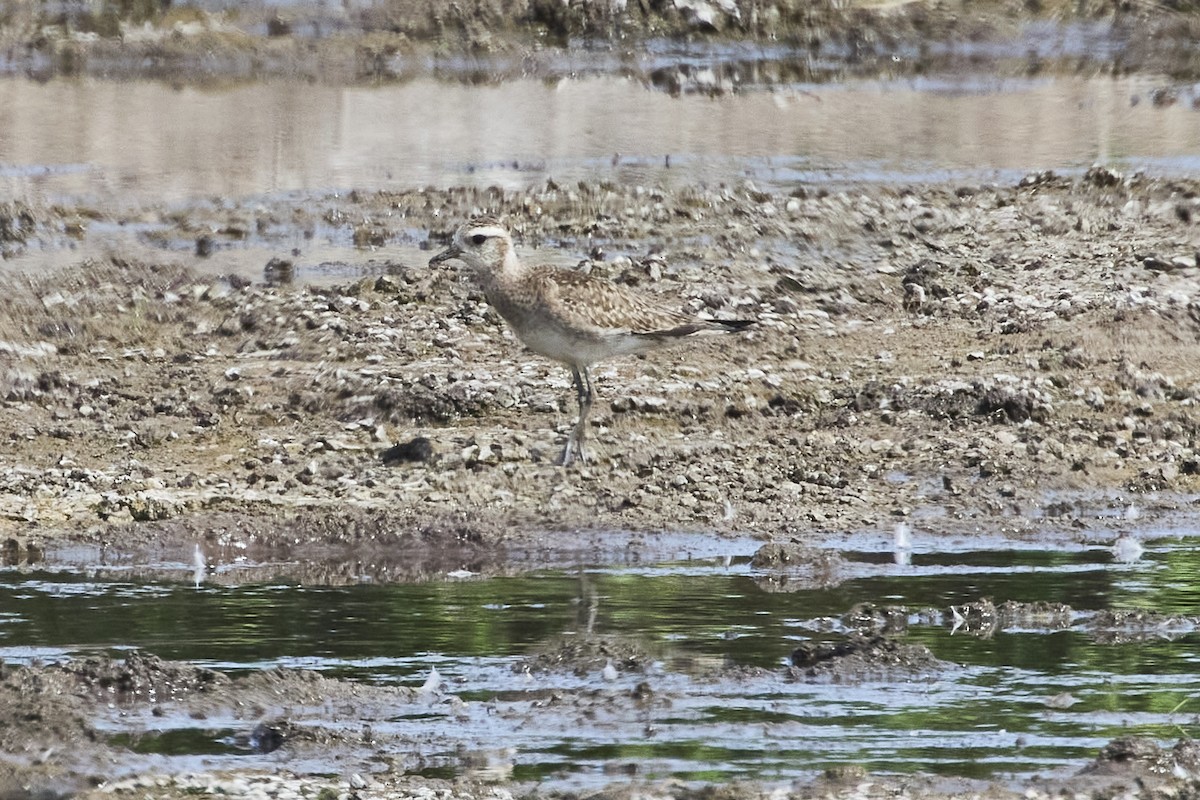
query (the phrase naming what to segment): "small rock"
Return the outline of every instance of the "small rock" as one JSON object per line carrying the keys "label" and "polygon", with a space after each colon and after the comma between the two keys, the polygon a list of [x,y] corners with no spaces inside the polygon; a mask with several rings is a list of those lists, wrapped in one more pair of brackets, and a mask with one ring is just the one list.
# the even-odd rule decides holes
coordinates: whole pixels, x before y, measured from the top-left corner
{"label": "small rock", "polygon": [[276,257],[269,260],[264,269],[264,278],[267,283],[273,285],[287,284],[293,281],[295,274],[295,266],[293,261],[286,259]]}
{"label": "small rock", "polygon": [[740,10],[735,0],[716,0],[710,3],[703,0],[674,0],[673,5],[696,27],[718,30],[722,29],[729,18],[741,19]]}
{"label": "small rock", "polygon": [[250,745],[255,752],[264,754],[273,752],[283,745],[286,737],[284,731],[279,727],[265,723],[259,723],[252,731],[249,738]]}
{"label": "small rock", "polygon": [[402,463],[421,463],[428,462],[434,453],[431,441],[426,437],[416,437],[411,440],[397,444],[385,450],[381,456],[383,463],[390,466]]}

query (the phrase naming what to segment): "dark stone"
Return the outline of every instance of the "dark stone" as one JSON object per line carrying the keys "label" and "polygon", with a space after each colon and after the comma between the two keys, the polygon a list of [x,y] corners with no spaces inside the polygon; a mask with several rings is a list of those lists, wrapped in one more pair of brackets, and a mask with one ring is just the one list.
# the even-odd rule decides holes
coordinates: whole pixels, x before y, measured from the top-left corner
{"label": "dark stone", "polygon": [[411,440],[394,445],[383,452],[381,457],[384,465],[393,465],[401,463],[421,463],[428,462],[433,454],[432,442],[427,437],[417,437]]}
{"label": "dark stone", "polygon": [[274,752],[284,744],[286,737],[283,731],[278,727],[264,723],[258,723],[250,734],[249,744],[255,752],[263,754]]}

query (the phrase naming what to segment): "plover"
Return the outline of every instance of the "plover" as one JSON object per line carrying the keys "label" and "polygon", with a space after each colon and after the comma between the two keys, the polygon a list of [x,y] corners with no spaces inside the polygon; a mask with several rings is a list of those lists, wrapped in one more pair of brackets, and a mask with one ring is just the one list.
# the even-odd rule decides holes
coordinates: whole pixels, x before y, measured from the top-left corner
{"label": "plover", "polygon": [[586,463],[586,422],[595,397],[588,367],[603,359],[651,350],[705,331],[736,332],[753,324],[753,320],[709,320],[668,309],[625,287],[578,272],[546,265],[526,266],[518,259],[509,231],[492,217],[474,217],[458,228],[449,247],[429,260],[431,266],[456,258],[466,264],[490,303],[530,350],[569,366],[578,403],[578,419],[557,462],[565,467],[577,459]]}

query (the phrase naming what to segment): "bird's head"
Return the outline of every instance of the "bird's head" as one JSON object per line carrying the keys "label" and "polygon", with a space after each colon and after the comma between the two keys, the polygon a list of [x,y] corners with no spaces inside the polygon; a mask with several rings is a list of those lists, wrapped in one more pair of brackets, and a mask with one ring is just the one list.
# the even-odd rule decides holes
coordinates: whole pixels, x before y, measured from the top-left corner
{"label": "bird's head", "polygon": [[496,218],[479,216],[471,218],[457,229],[449,247],[436,255],[429,262],[430,266],[456,259],[463,261],[476,272],[493,273],[503,268],[513,251],[512,240],[504,226]]}

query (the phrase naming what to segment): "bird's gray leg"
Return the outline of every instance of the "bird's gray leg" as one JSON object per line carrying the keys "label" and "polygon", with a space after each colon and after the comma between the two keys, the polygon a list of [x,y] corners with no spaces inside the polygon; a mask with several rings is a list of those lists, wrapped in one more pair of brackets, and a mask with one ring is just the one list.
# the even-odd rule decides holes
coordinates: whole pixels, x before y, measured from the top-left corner
{"label": "bird's gray leg", "polygon": [[586,424],[594,399],[594,393],[588,367],[584,366],[581,371],[583,388],[579,397],[579,420],[576,427],[576,447],[579,460],[586,463],[588,459],[584,444],[586,435]]}
{"label": "bird's gray leg", "polygon": [[593,391],[589,373],[587,367],[580,368],[572,365],[573,384],[576,389],[579,411],[578,421],[570,435],[559,461],[562,466],[568,466],[577,458],[582,463],[586,463],[587,459],[584,445],[586,436],[586,423],[593,401]]}

